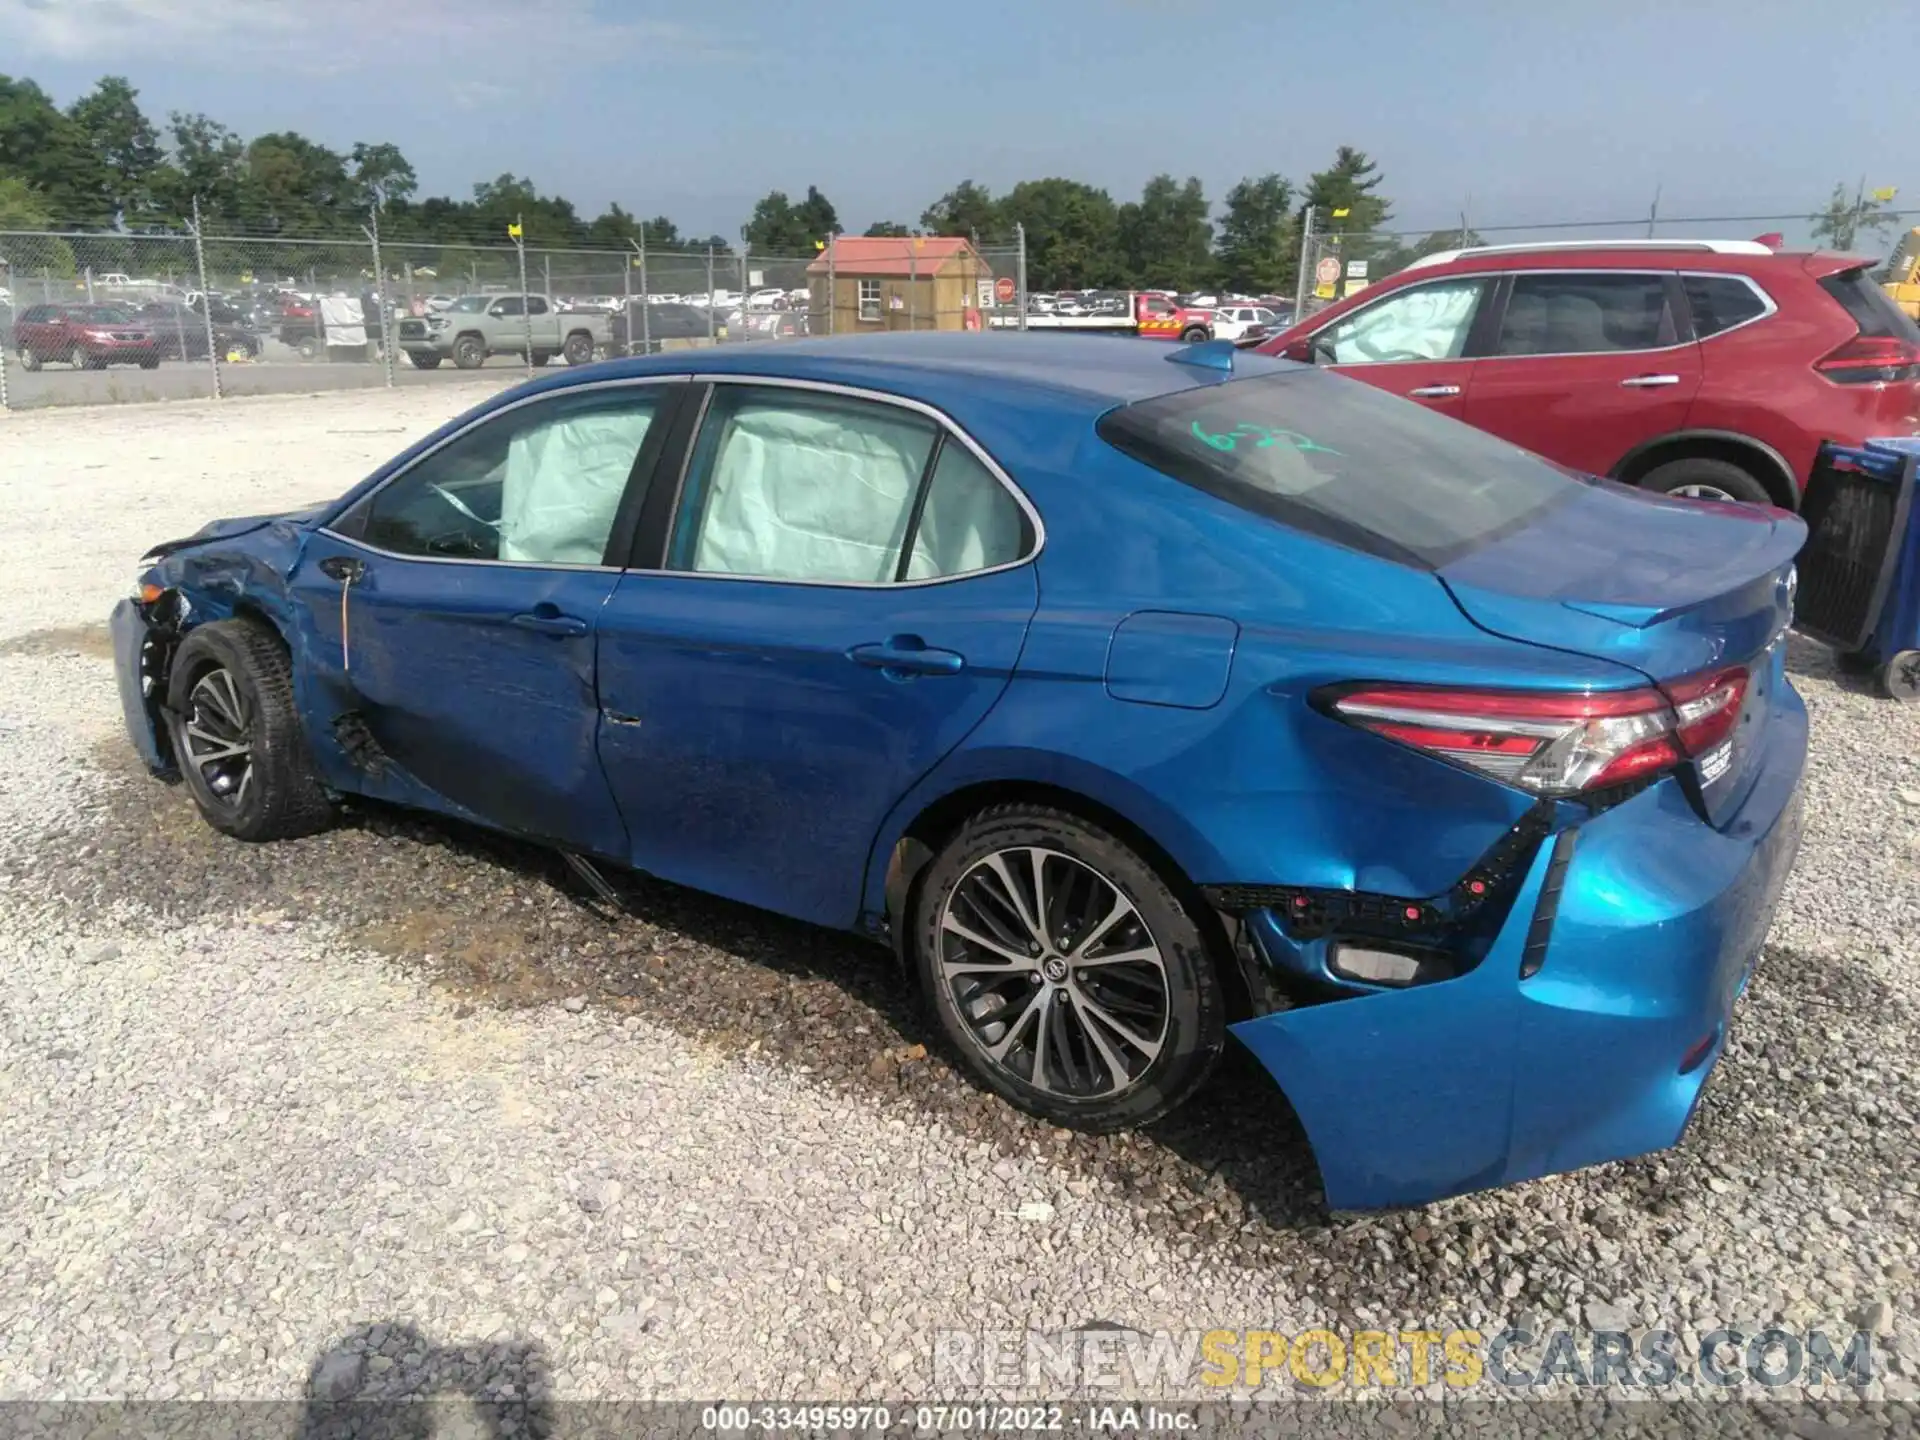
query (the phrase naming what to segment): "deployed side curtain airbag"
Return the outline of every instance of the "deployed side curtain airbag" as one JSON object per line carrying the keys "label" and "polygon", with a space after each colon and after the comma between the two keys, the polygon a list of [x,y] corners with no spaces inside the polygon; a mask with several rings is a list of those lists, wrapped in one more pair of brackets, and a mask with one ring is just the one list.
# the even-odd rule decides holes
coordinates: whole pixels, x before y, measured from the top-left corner
{"label": "deployed side curtain airbag", "polygon": [[923,579],[962,574],[1008,563],[1020,555],[1023,537],[1023,517],[1015,501],[984,467],[958,443],[949,440],[937,466],[915,538],[906,578]]}
{"label": "deployed side curtain airbag", "polygon": [[814,580],[879,583],[893,579],[920,476],[933,439],[929,429],[906,419],[895,420],[876,406],[864,406],[857,419],[828,409],[748,406],[729,419],[717,444],[693,566],[695,571]]}
{"label": "deployed side curtain airbag", "polygon": [[620,499],[653,416],[652,406],[587,414],[554,421],[514,435],[510,443],[502,486],[499,559],[526,563],[600,565]]}

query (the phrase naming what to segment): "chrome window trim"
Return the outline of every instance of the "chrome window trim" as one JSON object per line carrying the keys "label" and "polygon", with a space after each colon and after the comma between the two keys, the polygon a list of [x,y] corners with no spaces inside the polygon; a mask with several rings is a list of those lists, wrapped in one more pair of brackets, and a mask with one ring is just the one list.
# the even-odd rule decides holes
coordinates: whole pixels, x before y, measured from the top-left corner
{"label": "chrome window trim", "polygon": [[[525,396],[475,418],[388,476],[351,506],[346,513],[372,503],[377,496],[451,445],[498,418],[525,407],[569,395],[619,389],[637,389],[686,382],[693,377],[684,373],[627,377],[581,383]],[[548,570],[587,573],[624,573],[624,567],[553,562],[512,561],[479,557],[427,556],[389,550],[340,533],[323,524],[316,531],[341,544],[353,546],[368,553],[397,560],[434,564],[479,566],[523,570]]]}
{"label": "chrome window trim", "polygon": [[1032,526],[1033,542],[1015,561],[946,576],[868,582],[765,576],[657,568],[631,568],[626,573],[712,581],[858,590],[907,590],[948,584],[1012,570],[1033,563],[1045,548],[1046,531],[1038,511],[1000,464],[949,415],[928,403],[895,394],[831,382],[736,373],[694,374],[693,381],[710,385],[676,480],[674,503],[666,529],[669,540],[677,526],[688,473],[715,392],[723,384],[803,390],[834,395],[906,409],[929,419],[942,434],[963,444],[1013,498]]}

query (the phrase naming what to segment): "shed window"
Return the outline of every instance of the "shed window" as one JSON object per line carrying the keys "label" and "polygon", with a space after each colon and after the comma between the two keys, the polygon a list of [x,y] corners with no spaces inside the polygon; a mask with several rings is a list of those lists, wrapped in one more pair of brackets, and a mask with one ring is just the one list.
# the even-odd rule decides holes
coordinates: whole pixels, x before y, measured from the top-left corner
{"label": "shed window", "polygon": [[858,282],[858,313],[861,320],[881,320],[881,286],[879,280],[863,279]]}

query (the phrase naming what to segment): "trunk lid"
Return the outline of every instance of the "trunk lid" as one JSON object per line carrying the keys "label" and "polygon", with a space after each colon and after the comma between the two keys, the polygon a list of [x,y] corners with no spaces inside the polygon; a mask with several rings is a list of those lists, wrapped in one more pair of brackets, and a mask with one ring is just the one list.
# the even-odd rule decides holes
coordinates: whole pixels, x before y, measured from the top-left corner
{"label": "trunk lid", "polygon": [[1623,663],[1660,685],[1739,664],[1751,672],[1742,717],[1723,755],[1718,748],[1687,766],[1709,819],[1718,825],[1739,806],[1757,769],[1757,739],[1783,678],[1781,639],[1792,618],[1792,565],[1807,532],[1799,518],[1781,510],[1668,498],[1599,480],[1568,503],[1554,506],[1523,527],[1443,566],[1438,573],[1464,614],[1481,628],[1506,638]]}

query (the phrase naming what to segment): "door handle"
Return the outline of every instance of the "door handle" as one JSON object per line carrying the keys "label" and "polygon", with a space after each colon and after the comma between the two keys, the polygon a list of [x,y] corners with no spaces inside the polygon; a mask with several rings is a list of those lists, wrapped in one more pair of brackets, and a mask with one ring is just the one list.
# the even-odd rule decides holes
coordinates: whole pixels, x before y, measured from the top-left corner
{"label": "door handle", "polygon": [[520,628],[539,633],[562,637],[575,637],[587,635],[589,628],[588,622],[577,617],[563,614],[550,607],[537,607],[534,611],[516,614],[511,617],[511,623]]}
{"label": "door handle", "polygon": [[1676,374],[1650,374],[1630,377],[1619,382],[1622,388],[1652,388],[1676,385],[1680,383],[1681,377]]}
{"label": "door handle", "polygon": [[1443,398],[1457,396],[1462,392],[1458,385],[1440,384],[1415,388],[1408,392],[1409,396],[1420,398]]}
{"label": "door handle", "polygon": [[928,647],[917,636],[897,636],[884,643],[869,643],[854,646],[846,652],[849,659],[865,667],[900,674],[948,675],[960,673],[964,667],[964,657],[956,652]]}

